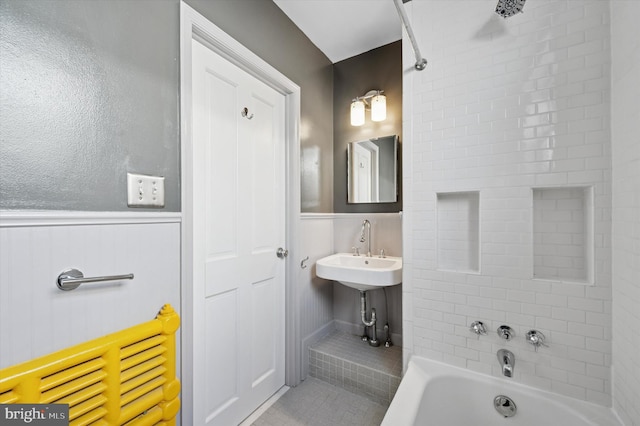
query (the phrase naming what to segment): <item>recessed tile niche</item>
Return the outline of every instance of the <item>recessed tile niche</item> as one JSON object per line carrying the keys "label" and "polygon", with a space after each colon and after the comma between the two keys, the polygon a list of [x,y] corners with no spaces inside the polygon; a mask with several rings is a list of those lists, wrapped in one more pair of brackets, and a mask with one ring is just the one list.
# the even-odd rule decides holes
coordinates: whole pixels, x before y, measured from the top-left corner
{"label": "recessed tile niche", "polygon": [[533,188],[533,254],[534,258],[533,273],[534,278],[589,283],[593,283],[593,192],[591,187],[564,187],[560,188]]}
{"label": "recessed tile niche", "polygon": [[455,193],[437,193],[437,247],[438,269],[466,272],[479,272],[480,257],[479,218],[479,192],[459,192]]}

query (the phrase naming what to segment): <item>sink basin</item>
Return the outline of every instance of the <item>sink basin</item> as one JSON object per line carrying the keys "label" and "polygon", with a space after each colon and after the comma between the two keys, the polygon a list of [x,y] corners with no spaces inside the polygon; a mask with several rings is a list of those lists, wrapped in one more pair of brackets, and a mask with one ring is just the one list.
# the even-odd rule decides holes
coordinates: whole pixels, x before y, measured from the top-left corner
{"label": "sink basin", "polygon": [[389,256],[384,258],[360,256],[355,256],[349,253],[337,253],[321,259],[316,262],[316,275],[321,278],[337,281],[349,287],[363,291],[400,284],[402,280],[402,258]]}

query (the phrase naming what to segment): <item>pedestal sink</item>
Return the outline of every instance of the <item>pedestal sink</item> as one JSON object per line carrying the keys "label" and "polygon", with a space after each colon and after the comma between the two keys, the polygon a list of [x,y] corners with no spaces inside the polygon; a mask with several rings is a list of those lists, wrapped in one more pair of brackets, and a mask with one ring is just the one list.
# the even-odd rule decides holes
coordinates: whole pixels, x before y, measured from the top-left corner
{"label": "pedestal sink", "polygon": [[337,253],[318,260],[316,264],[316,275],[321,278],[337,281],[346,286],[362,291],[400,284],[402,280],[402,258],[388,256],[383,258],[377,257],[358,256],[348,253]]}

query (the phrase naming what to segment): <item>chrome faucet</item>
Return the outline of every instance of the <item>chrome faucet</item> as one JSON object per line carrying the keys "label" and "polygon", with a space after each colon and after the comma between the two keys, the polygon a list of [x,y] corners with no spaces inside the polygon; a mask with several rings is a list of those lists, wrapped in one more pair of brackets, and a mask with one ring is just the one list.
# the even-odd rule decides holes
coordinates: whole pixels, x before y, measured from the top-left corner
{"label": "chrome faucet", "polygon": [[500,349],[497,353],[497,357],[502,367],[502,372],[505,377],[512,377],[514,365],[515,365],[515,358],[514,354],[510,351],[505,349]]}
{"label": "chrome faucet", "polygon": [[[367,246],[367,250],[366,255],[367,257],[371,257],[371,225],[370,221],[365,219],[363,222],[361,231],[360,242],[364,243],[366,240]],[[367,234],[365,239],[365,230]]]}
{"label": "chrome faucet", "polygon": [[545,342],[545,337],[543,333],[539,331],[535,330],[529,330],[526,334],[526,341],[534,346],[536,353],[540,346],[549,347]]}

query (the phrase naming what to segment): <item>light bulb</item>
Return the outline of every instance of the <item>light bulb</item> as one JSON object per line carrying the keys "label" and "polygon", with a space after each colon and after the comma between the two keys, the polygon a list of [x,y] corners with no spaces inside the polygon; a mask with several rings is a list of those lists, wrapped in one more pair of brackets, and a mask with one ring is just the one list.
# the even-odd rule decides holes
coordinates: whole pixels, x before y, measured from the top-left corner
{"label": "light bulb", "polygon": [[375,122],[382,121],[386,119],[386,96],[379,94],[372,98],[371,103],[371,120]]}
{"label": "light bulb", "polygon": [[350,118],[352,126],[362,126],[365,121],[365,106],[363,101],[359,100],[354,100],[351,105],[351,109]]}

